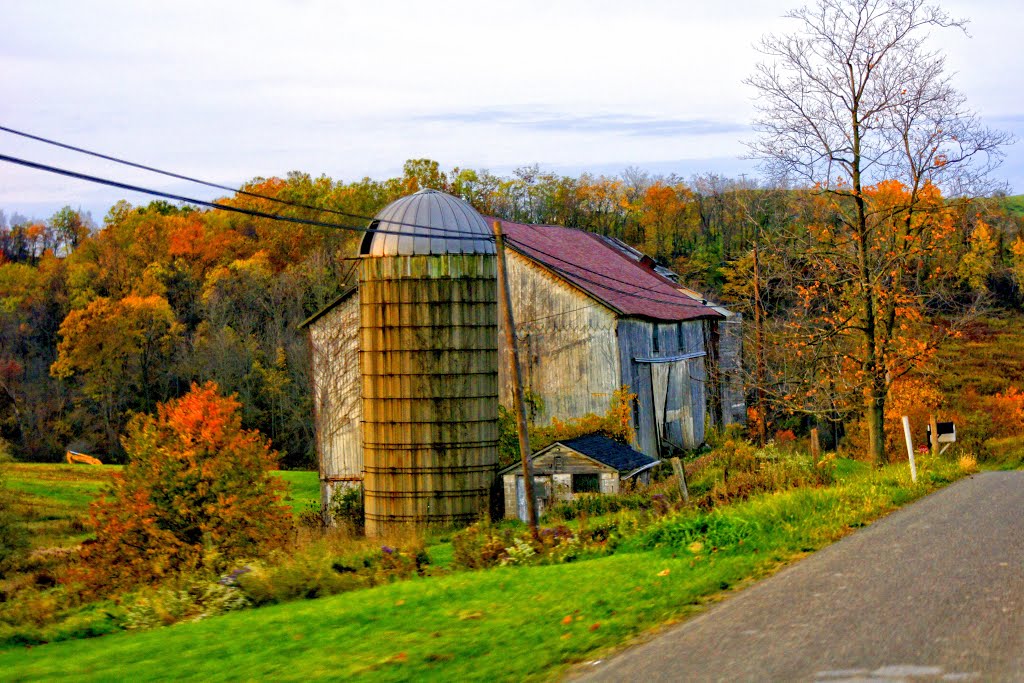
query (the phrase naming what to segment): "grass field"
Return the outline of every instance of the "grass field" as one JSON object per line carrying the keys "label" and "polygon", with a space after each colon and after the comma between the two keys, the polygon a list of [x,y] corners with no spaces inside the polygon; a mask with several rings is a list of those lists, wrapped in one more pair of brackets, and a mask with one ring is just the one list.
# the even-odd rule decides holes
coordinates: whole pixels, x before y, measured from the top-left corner
{"label": "grass field", "polygon": [[1015,195],[1004,198],[1005,205],[1009,213],[1013,216],[1020,217],[1024,217],[1024,195]]}
{"label": "grass field", "polygon": [[406,581],[318,600],[289,603],[141,633],[130,633],[0,652],[0,668],[11,681],[73,677],[78,680],[185,678],[209,680],[246,679],[299,680],[313,678],[369,677],[378,680],[513,680],[550,679],[572,665],[594,658],[652,627],[683,619],[725,590],[764,575],[960,475],[954,465],[924,462],[918,485],[911,485],[905,466],[873,471],[846,462],[839,485],[765,495],[714,513],[691,512],[671,518],[629,540],[613,555],[560,565],[500,568]]}
{"label": "grass field", "polygon": [[[119,465],[90,466],[86,465],[24,463],[11,463],[4,466],[8,486],[13,495],[15,508],[27,523],[33,547],[41,548],[74,546],[89,537],[83,522],[87,515],[88,506],[110,482],[112,473],[121,470]],[[317,472],[299,471],[278,471],[274,473],[288,483],[289,491],[285,501],[297,515],[311,506],[319,503],[319,481]]]}
{"label": "grass field", "polygon": [[[613,554],[559,564],[455,572],[451,542],[427,542],[431,562],[427,576],[313,600],[300,600],[142,632],[118,632],[99,639],[71,640],[27,649],[0,645],[0,670],[5,680],[190,678],[203,680],[345,678],[384,680],[549,680],[586,661],[601,657],[653,628],[683,620],[728,591],[764,576],[964,474],[954,461],[957,453],[976,455],[986,467],[1017,467],[1024,458],[1024,438],[994,430],[988,399],[1011,386],[1024,388],[1024,327],[1019,316],[979,321],[933,359],[931,377],[947,397],[939,419],[956,418],[960,440],[950,459],[924,459],[918,484],[911,484],[905,464],[874,470],[852,460],[837,460],[835,485],[766,494],[710,512],[686,511],[627,535]],[[8,477],[21,505],[32,507],[35,547],[73,545],[85,538],[79,517],[115,468],[14,465]],[[298,514],[319,497],[316,473],[280,472],[289,485],[289,505]],[[294,580],[304,579],[300,557]],[[122,628],[111,620],[107,632],[112,632]]]}
{"label": "grass field", "polygon": [[953,419],[957,424],[958,444],[961,449],[974,453],[986,466],[996,468],[1015,468],[1024,465],[1024,436],[1003,434],[1011,406],[993,404],[991,398],[1012,388],[1024,389],[1024,319],[1019,315],[988,316],[967,326],[958,337],[941,347],[927,369],[946,400],[940,412],[940,419]]}

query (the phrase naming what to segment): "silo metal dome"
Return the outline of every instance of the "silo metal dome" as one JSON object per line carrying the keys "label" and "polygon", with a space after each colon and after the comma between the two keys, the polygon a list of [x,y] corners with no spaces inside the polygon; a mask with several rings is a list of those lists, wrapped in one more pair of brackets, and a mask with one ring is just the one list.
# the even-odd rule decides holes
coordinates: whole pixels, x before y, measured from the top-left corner
{"label": "silo metal dome", "polygon": [[443,192],[431,189],[424,189],[393,202],[379,212],[362,241],[360,253],[365,256],[398,256],[473,253],[494,254],[495,249],[492,231],[479,213],[467,202]]}
{"label": "silo metal dome", "polygon": [[496,255],[486,222],[467,202],[434,190],[424,190],[394,202],[379,213],[362,243],[360,269],[360,360],[363,415],[362,438],[366,533],[378,537],[402,526],[469,524],[486,511],[497,464],[498,419],[498,361]]}

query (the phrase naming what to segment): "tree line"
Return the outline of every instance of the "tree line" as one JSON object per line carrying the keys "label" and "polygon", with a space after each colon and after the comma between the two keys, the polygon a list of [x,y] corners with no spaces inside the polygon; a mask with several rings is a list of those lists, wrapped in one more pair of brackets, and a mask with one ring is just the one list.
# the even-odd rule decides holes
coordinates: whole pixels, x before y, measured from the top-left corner
{"label": "tree line", "polygon": [[[117,461],[123,457],[119,438],[134,413],[153,411],[158,403],[183,395],[193,383],[216,382],[224,392],[238,394],[244,426],[267,434],[289,467],[314,467],[316,460],[307,342],[297,325],[336,297],[352,279],[359,234],[156,201],[136,207],[122,200],[113,206],[97,229],[68,207],[43,222],[24,221],[0,227],[0,434],[23,460],[59,460],[68,447]],[[623,239],[681,273],[684,282],[753,317],[752,248],[760,246],[761,306],[768,331],[764,350],[770,372],[763,378],[774,422],[793,414],[827,414],[840,422],[857,417],[856,390],[838,333],[824,334],[817,345],[806,327],[837,327],[845,312],[836,259],[822,245],[841,251],[842,229],[836,207],[813,188],[771,187],[707,174],[689,179],[655,176],[631,167],[618,176],[562,176],[527,166],[508,176],[462,169],[442,170],[436,161],[408,160],[400,177],[346,183],[300,173],[249,182],[244,191],[317,207],[371,216],[395,198],[428,186],[468,199],[481,213],[516,221],[576,227]],[[937,237],[912,255],[916,268],[905,276],[920,285],[909,301],[895,300],[910,366],[928,352],[912,346],[926,317],[947,314],[983,299],[1019,308],[1024,277],[1024,225],[1010,202],[997,198],[951,201],[931,190],[931,210],[918,213]],[[328,221],[327,215],[238,193],[223,200],[238,207]],[[903,186],[890,182],[872,190],[879,222],[900,214],[885,212],[906,197]],[[754,367],[752,346],[747,343],[747,367]]]}

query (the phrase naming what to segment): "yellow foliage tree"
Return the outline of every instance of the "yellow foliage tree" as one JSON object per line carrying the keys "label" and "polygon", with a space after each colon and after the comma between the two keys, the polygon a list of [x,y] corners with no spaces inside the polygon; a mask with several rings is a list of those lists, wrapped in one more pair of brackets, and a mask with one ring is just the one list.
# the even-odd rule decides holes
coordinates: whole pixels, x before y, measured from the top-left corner
{"label": "yellow foliage tree", "polygon": [[986,287],[987,279],[994,269],[998,247],[991,227],[979,219],[969,239],[969,248],[960,261],[958,268],[958,276],[973,289],[982,290]]}
{"label": "yellow foliage tree", "polygon": [[84,308],[70,312],[59,328],[58,357],[50,369],[52,376],[63,379],[78,379],[84,394],[101,407],[108,446],[114,446],[123,421],[125,407],[133,400],[140,398],[143,409],[153,409],[160,394],[159,384],[167,381],[167,368],[183,332],[166,299],[153,295],[144,297],[130,296],[117,300],[101,297],[95,299]]}
{"label": "yellow foliage tree", "polygon": [[1012,260],[1012,265],[1011,267],[1014,279],[1018,287],[1024,289],[1024,239],[1019,235],[1011,246]]}

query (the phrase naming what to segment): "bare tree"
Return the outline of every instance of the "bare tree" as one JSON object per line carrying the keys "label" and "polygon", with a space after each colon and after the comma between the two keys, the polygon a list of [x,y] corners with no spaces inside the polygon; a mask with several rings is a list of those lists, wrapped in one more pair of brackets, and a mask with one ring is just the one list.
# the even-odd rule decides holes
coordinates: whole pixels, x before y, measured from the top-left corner
{"label": "bare tree", "polygon": [[[940,189],[948,196],[980,191],[989,171],[1001,161],[1000,147],[1012,140],[1008,134],[984,127],[949,80],[943,55],[926,47],[930,31],[941,29],[965,30],[967,23],[922,0],[819,0],[786,16],[799,24],[793,34],[764,36],[759,48],[766,58],[746,82],[757,90],[757,140],[749,148],[773,177],[802,181],[816,189],[837,225],[808,235],[807,254],[822,267],[810,270],[827,281],[807,283],[808,305],[822,308],[813,298],[827,295],[846,308],[824,307],[826,324],[814,333],[820,348],[832,348],[856,366],[858,390],[863,394],[870,455],[877,460],[884,456],[884,407],[889,384],[920,352],[920,345],[907,345],[900,312],[921,305],[919,268],[950,236],[941,228],[947,203],[935,199]],[[883,188],[885,180],[900,183]]]}

